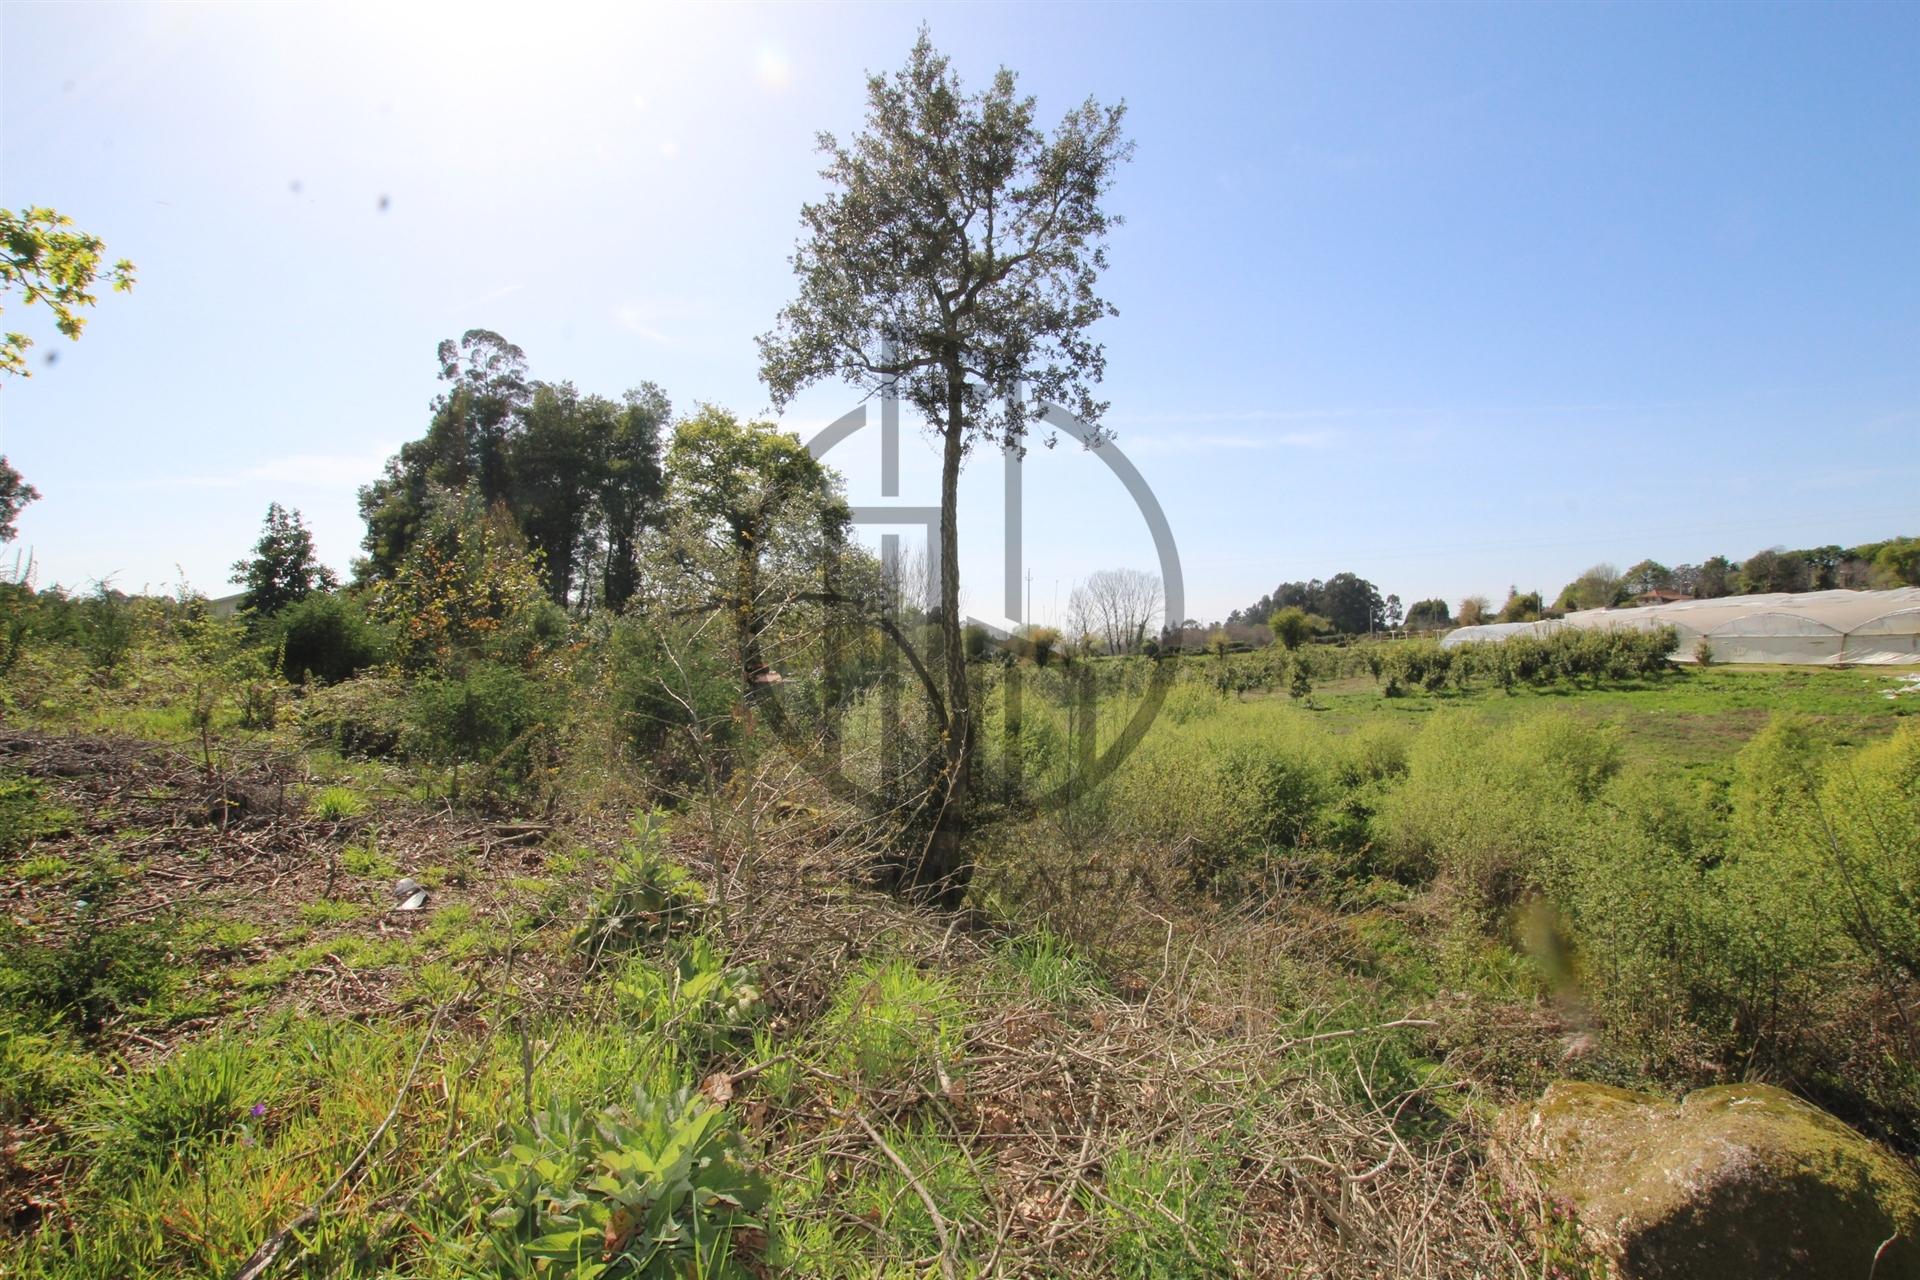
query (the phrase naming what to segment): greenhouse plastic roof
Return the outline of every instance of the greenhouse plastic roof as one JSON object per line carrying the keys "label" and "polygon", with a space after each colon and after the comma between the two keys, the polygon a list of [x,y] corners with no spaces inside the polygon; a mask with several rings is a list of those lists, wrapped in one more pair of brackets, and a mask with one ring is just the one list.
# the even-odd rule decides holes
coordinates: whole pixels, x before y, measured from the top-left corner
{"label": "greenhouse plastic roof", "polygon": [[1675,660],[1692,662],[1700,639],[1708,642],[1714,662],[1757,662],[1824,665],[1877,664],[1920,664],[1920,587],[1882,591],[1835,590],[1801,593],[1776,593],[1678,601],[1632,608],[1575,611],[1562,618],[1529,623],[1494,623],[1456,629],[1441,640],[1444,648],[1474,642],[1503,641],[1517,635],[1546,635],[1564,628],[1629,628],[1644,631],[1671,624],[1681,636]]}

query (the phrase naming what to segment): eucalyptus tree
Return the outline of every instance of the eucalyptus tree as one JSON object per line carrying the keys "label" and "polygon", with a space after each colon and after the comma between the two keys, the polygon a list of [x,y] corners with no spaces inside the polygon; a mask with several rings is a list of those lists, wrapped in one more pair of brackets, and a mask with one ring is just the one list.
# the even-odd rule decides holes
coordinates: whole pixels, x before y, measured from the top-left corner
{"label": "eucalyptus tree", "polygon": [[961,631],[957,494],[963,459],[978,444],[1020,450],[1044,400],[1061,404],[1098,432],[1105,405],[1092,392],[1104,372],[1105,352],[1088,331],[1114,309],[1096,290],[1114,217],[1104,206],[1118,169],[1132,151],[1121,130],[1124,108],[1084,101],[1048,133],[1036,125],[1036,102],[1017,93],[1014,73],[1002,67],[985,90],[968,94],[923,27],[902,70],[868,77],[866,124],[849,143],[821,134],[829,194],[802,207],[803,235],[792,258],[798,292],[760,342],[763,378],[780,408],[815,381],[838,378],[870,394],[891,389],[923,415],[941,450],[939,626],[944,667],[943,762],[930,787],[938,793],[938,825],[908,873],[918,895],[957,905],[971,876],[964,850],[975,726]]}

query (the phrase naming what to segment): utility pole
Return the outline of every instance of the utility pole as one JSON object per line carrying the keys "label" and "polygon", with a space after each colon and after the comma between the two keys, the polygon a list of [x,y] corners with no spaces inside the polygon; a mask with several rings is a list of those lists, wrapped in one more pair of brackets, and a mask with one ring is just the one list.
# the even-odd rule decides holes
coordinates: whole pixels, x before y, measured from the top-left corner
{"label": "utility pole", "polygon": [[1031,627],[1033,620],[1032,597],[1033,570],[1029,567],[1026,572],[1027,599],[1026,604],[1025,622]]}

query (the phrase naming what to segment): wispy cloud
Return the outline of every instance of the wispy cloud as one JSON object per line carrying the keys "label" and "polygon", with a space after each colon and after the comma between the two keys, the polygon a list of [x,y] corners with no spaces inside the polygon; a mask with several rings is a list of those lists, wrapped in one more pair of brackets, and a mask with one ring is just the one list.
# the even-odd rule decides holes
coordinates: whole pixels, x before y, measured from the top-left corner
{"label": "wispy cloud", "polygon": [[652,310],[635,303],[623,303],[615,309],[614,318],[625,329],[649,341],[664,343],[670,339],[657,327]]}
{"label": "wispy cloud", "polygon": [[196,489],[235,489],[267,484],[295,490],[320,490],[333,491],[370,482],[378,477],[385,462],[398,448],[397,442],[354,453],[294,453],[222,471],[136,480],[127,487],[138,490]]}

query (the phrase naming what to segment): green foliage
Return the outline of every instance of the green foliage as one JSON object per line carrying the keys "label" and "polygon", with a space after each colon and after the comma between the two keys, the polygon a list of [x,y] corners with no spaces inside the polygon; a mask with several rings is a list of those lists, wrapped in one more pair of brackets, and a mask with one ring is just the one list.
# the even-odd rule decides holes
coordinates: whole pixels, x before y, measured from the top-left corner
{"label": "green foliage", "polygon": [[102,583],[80,606],[81,644],[93,666],[109,679],[116,678],[123,663],[134,647],[138,625],[131,602]]}
{"label": "green foliage", "polygon": [[1229,624],[1253,624],[1267,622],[1278,612],[1296,608],[1305,615],[1311,631],[1323,627],[1344,635],[1362,635],[1388,625],[1386,604],[1375,584],[1351,572],[1341,572],[1324,581],[1286,582],[1247,608],[1234,611],[1227,619]]}
{"label": "green foliage", "polygon": [[1288,687],[1289,696],[1298,701],[1304,701],[1310,698],[1313,691],[1313,685],[1309,663],[1295,661],[1290,664]]}
{"label": "green foliage", "polygon": [[1070,1002],[1083,993],[1103,986],[1104,982],[1099,970],[1080,955],[1059,935],[1043,927],[1009,941],[1000,951],[1001,957],[1022,979],[1030,991],[1041,999],[1062,1003]]}
{"label": "green foliage", "polygon": [[410,731],[404,743],[410,756],[448,766],[469,762],[485,765],[493,775],[519,780],[527,778],[542,759],[535,739],[553,734],[563,713],[559,698],[544,683],[516,668],[483,661],[472,665],[459,675],[418,677],[410,692]]}
{"label": "green foliage", "polygon": [[9,771],[0,771],[0,855],[18,854],[37,839],[63,830],[75,817],[69,809],[46,802],[39,783],[29,777]]}
{"label": "green foliage", "polygon": [[191,1162],[212,1143],[241,1133],[253,1105],[273,1094],[269,1087],[252,1093],[246,1041],[237,1037],[220,1037],[210,1041],[191,1044],[144,1075],[120,1098],[107,1103],[95,1122],[106,1134],[96,1175],[109,1183],[125,1182],[148,1170],[163,1170],[176,1163]]}
{"label": "green foliage", "polygon": [[242,608],[264,618],[317,592],[332,591],[337,585],[336,575],[318,561],[311,533],[298,510],[288,510],[273,502],[267,510],[262,531],[251,558],[234,563],[231,581],[245,588]]}
{"label": "green foliage", "polygon": [[[369,582],[391,579],[450,505],[501,513],[537,558],[542,589],[555,606],[592,599],[618,613],[638,590],[641,536],[661,520],[660,430],[672,414],[666,394],[649,382],[628,391],[618,401],[580,393],[569,383],[541,383],[529,379],[525,352],[495,332],[476,329],[440,344],[438,355],[446,391],[436,399],[425,436],[407,443],[388,461],[381,479],[361,489],[358,502],[367,527],[360,573]],[[588,577],[591,565],[600,568],[597,582]]]}
{"label": "green foliage", "polygon": [[1105,1274],[1136,1280],[1198,1280],[1235,1274],[1226,1261],[1231,1255],[1238,1198],[1223,1162],[1122,1147],[1104,1164],[1102,1194],[1081,1193],[1082,1206],[1091,1216],[1108,1224],[1110,1244]]}
{"label": "green foliage", "polygon": [[1405,784],[1387,797],[1381,815],[1382,841],[1404,875],[1443,874],[1479,911],[1499,910],[1540,885],[1547,859],[1567,836],[1567,828],[1619,768],[1621,756],[1617,734],[1562,715],[1532,717],[1503,733],[1482,716],[1456,715],[1436,720],[1413,742]]}
{"label": "green foliage", "polygon": [[356,817],[365,811],[365,800],[351,788],[340,786],[330,786],[322,789],[312,800],[311,807],[314,816],[324,821],[342,821]]}
{"label": "green foliage", "polygon": [[[1537,620],[1545,609],[1539,592],[1520,593],[1516,591],[1511,594],[1495,618],[1499,622],[1521,622]],[[1465,611],[1463,606],[1463,619]]]}
{"label": "green foliage", "polygon": [[479,656],[498,662],[525,664],[564,639],[568,621],[545,596],[535,564],[514,524],[502,511],[486,512],[449,500],[427,516],[420,534],[391,575],[375,583],[371,595],[371,613],[392,628],[396,653],[412,669],[445,668],[462,657]]}
{"label": "green foliage", "polygon": [[101,1073],[100,1065],[90,1056],[76,1031],[60,1018],[6,1008],[0,1011],[0,1080],[7,1082],[0,1090],[0,1124],[22,1125],[97,1083]]}
{"label": "green foliage", "polygon": [[[77,341],[87,321],[83,311],[97,302],[93,289],[102,269],[104,245],[100,238],[71,229],[72,219],[50,208],[35,206],[18,213],[0,208],[0,296],[18,293],[24,304],[43,303],[52,313],[58,332]],[[0,374],[30,375],[24,352],[33,341],[21,332],[9,332],[0,337]],[[133,263],[121,258],[109,269],[108,277],[115,292],[131,291],[136,277]]]}
{"label": "green foliage", "polygon": [[157,927],[141,924],[102,925],[94,922],[100,911],[98,901],[82,899],[88,906],[75,908],[79,918],[73,935],[62,942],[37,939],[17,927],[0,926],[0,1007],[60,1016],[81,1030],[95,1030],[114,1015],[143,1007],[176,985],[176,977]]}
{"label": "green foliage", "polygon": [[764,1002],[754,974],[750,968],[727,965],[725,957],[706,935],[700,934],[685,942],[672,944],[659,964],[634,956],[615,982],[615,993],[624,1016],[642,1029],[666,1041],[681,1044],[700,1055],[710,1055],[751,1037],[753,1026],[764,1011]]}
{"label": "green foliage", "polygon": [[844,979],[830,1007],[815,1026],[820,1055],[828,1070],[868,1085],[901,1084],[917,1079],[935,1078],[940,1067],[955,1063],[961,1044],[963,1006],[951,987],[943,978],[921,972],[905,959],[894,957],[865,961]]}
{"label": "green foliage", "polygon": [[269,634],[279,654],[279,669],[288,680],[299,681],[309,676],[328,684],[344,681],[383,661],[390,649],[390,639],[385,629],[371,621],[358,597],[337,592],[315,592],[279,611]]}
{"label": "green foliage", "polygon": [[1290,606],[1273,613],[1268,620],[1276,641],[1289,651],[1296,649],[1311,639],[1313,628],[1306,611],[1298,606]]}
{"label": "green foliage", "polygon": [[330,746],[344,756],[381,757],[396,753],[409,730],[410,703],[408,686],[401,680],[364,675],[312,691],[300,704],[302,735],[311,743]]}
{"label": "green foliage", "polygon": [[634,840],[623,846],[616,858],[610,882],[595,893],[574,935],[573,943],[593,967],[651,941],[661,940],[697,927],[706,904],[705,890],[684,870],[666,858],[664,851],[665,824],[651,819],[642,826]]}
{"label": "green foliage", "polygon": [[[33,485],[26,483],[21,473],[8,462],[4,455],[0,455],[0,543],[12,542],[17,536],[17,518],[24,507],[39,499],[41,495]],[[19,335],[8,335],[9,339]]]}
{"label": "green foliage", "polygon": [[581,1280],[653,1277],[720,1277],[749,1275],[748,1230],[761,1239],[770,1192],[764,1177],[752,1167],[727,1114],[687,1091],[662,1099],[636,1087],[629,1105],[595,1111],[558,1097],[528,1123],[511,1125],[498,1155],[475,1162],[468,1175],[474,1217],[484,1224],[488,1272],[505,1278],[567,1274]]}
{"label": "green foliage", "polygon": [[648,763],[659,778],[681,782],[711,766],[711,755],[728,747],[737,738],[741,687],[739,666],[726,651],[710,619],[634,616],[617,620],[607,632],[606,647],[610,704],[622,739],[634,759]]}

